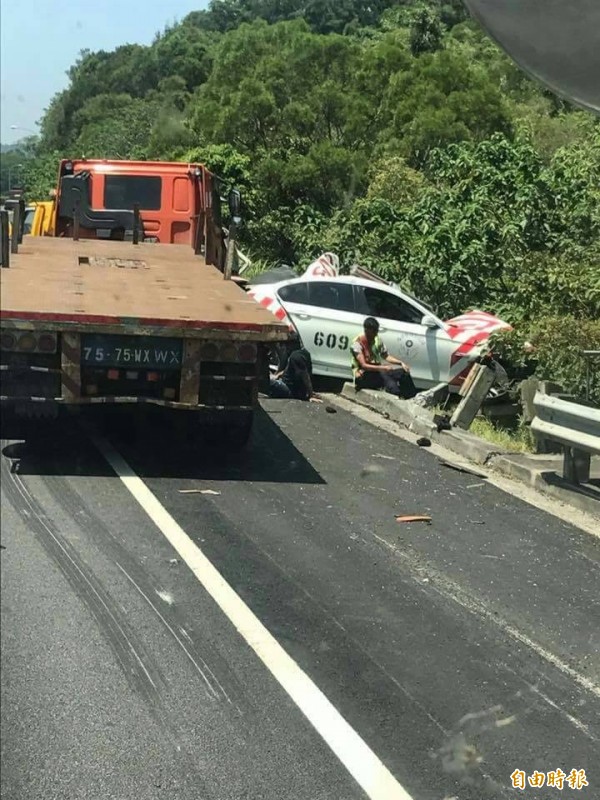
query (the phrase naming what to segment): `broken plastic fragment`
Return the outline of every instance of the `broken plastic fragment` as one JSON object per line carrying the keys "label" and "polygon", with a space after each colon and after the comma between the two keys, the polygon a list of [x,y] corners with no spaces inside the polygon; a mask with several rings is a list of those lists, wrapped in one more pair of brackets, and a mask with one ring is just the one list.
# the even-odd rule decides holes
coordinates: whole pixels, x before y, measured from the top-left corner
{"label": "broken plastic fragment", "polygon": [[178,491],[179,493],[186,494],[197,494],[210,495],[217,496],[221,494],[221,492],[210,489],[183,489]]}

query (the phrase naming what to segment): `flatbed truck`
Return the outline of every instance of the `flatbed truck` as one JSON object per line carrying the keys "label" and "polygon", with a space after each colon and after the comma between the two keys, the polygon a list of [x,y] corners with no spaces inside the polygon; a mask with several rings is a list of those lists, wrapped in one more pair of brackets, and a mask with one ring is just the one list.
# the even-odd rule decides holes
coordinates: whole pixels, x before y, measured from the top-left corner
{"label": "flatbed truck", "polygon": [[[22,416],[54,415],[60,407],[75,408],[104,404],[127,406],[153,404],[196,415],[193,419],[210,424],[212,433],[235,445],[244,445],[249,435],[262,381],[268,381],[268,351],[275,343],[289,340],[289,329],[226,277],[227,248],[213,208],[206,200],[206,186],[211,174],[199,165],[142,165],[143,177],[162,177],[163,197],[156,196],[151,210],[140,209],[133,195],[133,208],[114,210],[91,205],[104,186],[89,187],[89,171],[70,207],[65,200],[65,185],[58,186],[55,236],[23,236],[20,244],[3,245],[3,267],[0,271],[0,404]],[[167,185],[166,195],[182,209],[175,214],[165,213],[165,175],[180,180],[178,199]],[[76,176],[80,166],[71,166],[64,175]],[[104,177],[112,168],[104,162]]]}

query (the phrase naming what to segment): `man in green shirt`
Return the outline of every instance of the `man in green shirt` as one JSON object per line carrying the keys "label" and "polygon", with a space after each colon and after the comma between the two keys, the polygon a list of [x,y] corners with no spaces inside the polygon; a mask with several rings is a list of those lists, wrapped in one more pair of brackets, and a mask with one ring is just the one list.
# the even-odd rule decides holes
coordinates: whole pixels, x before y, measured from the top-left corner
{"label": "man in green shirt", "polygon": [[400,360],[389,354],[384,344],[378,336],[379,324],[375,318],[369,317],[363,322],[364,333],[354,338],[352,346],[352,365],[356,389],[382,389],[396,396],[408,399],[415,397],[417,390],[411,377],[409,366]]}

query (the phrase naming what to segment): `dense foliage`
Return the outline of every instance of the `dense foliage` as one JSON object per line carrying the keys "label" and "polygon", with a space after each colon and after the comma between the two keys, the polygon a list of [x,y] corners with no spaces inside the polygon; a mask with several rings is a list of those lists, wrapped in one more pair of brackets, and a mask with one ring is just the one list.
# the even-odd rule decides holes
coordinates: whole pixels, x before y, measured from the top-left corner
{"label": "dense foliage", "polygon": [[413,291],[448,316],[477,305],[513,321],[522,335],[548,341],[563,354],[540,360],[542,370],[559,369],[564,381],[580,390],[581,372],[573,360],[573,345],[560,344],[559,337],[600,349],[600,125],[588,114],[575,110],[528,80],[467,16],[460,0],[212,0],[208,10],[195,12],[158,35],[151,46],[125,45],[112,52],[83,52],[69,72],[69,86],[53,99],[41,122],[38,156],[27,176],[32,192],[44,192],[54,183],[56,155],[201,160],[243,189],[246,209],[245,248],[262,261],[301,263],[324,249],[336,249],[346,267],[358,261]]}

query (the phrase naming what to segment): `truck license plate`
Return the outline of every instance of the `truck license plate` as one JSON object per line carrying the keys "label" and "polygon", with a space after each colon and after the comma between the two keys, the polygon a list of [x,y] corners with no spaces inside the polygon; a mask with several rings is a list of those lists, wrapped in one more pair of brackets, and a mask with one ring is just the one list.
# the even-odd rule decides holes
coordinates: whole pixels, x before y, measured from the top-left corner
{"label": "truck license plate", "polygon": [[182,363],[183,343],[181,339],[146,336],[133,336],[99,335],[83,335],[81,349],[81,363],[87,366],[108,367],[120,367],[150,369],[177,370],[181,368]]}

